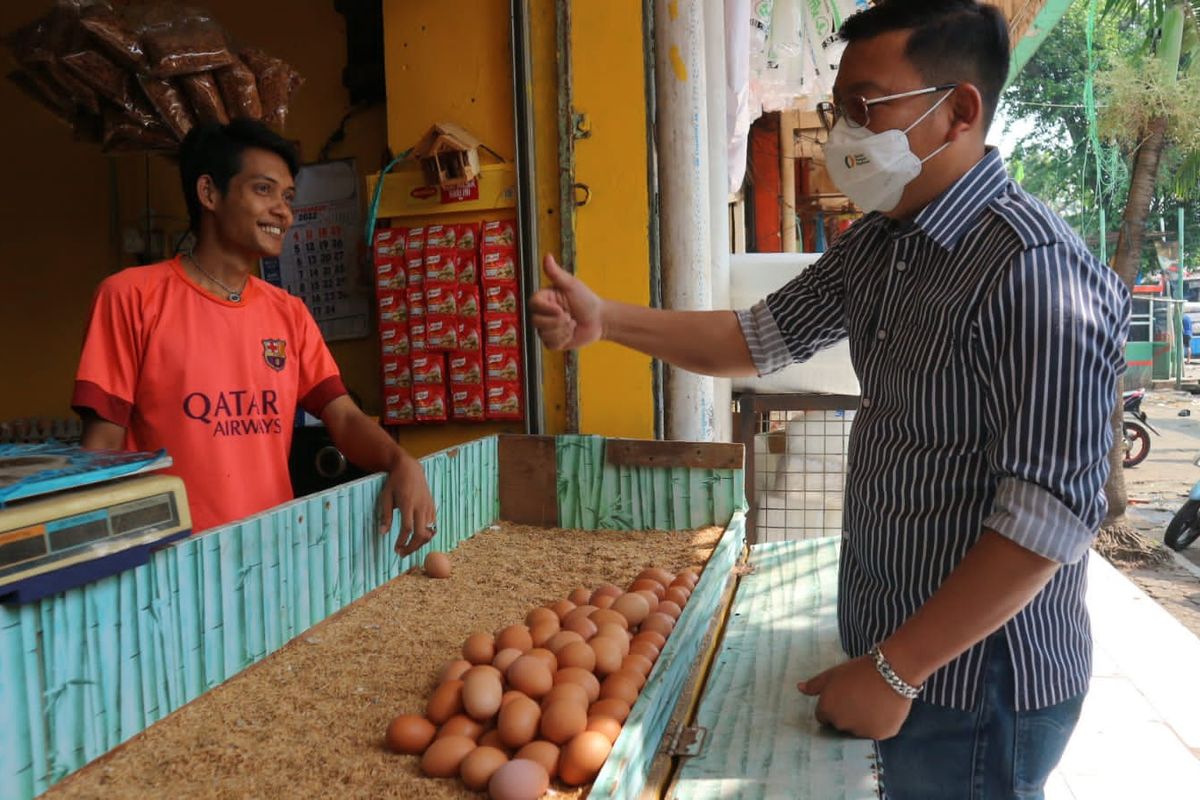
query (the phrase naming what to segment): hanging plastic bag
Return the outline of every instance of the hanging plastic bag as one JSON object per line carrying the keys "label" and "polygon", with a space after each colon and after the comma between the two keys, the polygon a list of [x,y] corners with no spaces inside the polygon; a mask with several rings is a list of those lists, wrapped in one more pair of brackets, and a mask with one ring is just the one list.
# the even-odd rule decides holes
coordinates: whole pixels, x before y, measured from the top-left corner
{"label": "hanging plastic bag", "polygon": [[193,108],[197,120],[202,123],[215,122],[224,125],[229,123],[229,117],[216,80],[210,72],[186,75],[178,79]]}
{"label": "hanging plastic bag", "polygon": [[146,58],[138,34],[128,22],[110,7],[104,5],[97,7],[81,18],[80,24],[106,52],[111,57],[124,67],[137,71],[144,70],[146,63]]}
{"label": "hanging plastic bag", "polygon": [[156,120],[146,124],[144,120],[138,119],[121,110],[109,107],[105,109],[102,148],[105,153],[136,152],[149,150],[154,151],[174,151],[179,143],[166,125]]}
{"label": "hanging plastic bag", "polygon": [[262,119],[265,124],[280,130],[284,128],[290,101],[294,93],[303,84],[303,78],[286,62],[255,49],[242,50],[240,56],[246,64],[255,74],[263,114]]}
{"label": "hanging plastic bag", "polygon": [[217,70],[215,74],[226,109],[231,117],[236,118],[241,117],[253,119],[263,119],[263,109],[258,90],[255,74],[240,58],[235,58],[231,65]]}
{"label": "hanging plastic bag", "polygon": [[199,10],[183,8],[170,4],[145,7],[140,13],[140,33],[150,72],[157,77],[171,77],[208,71],[227,66],[234,60],[229,49],[224,31],[209,15]]}
{"label": "hanging plastic bag", "polygon": [[182,92],[169,80],[139,74],[138,81],[143,91],[161,119],[178,139],[182,140],[195,124],[195,117]]}

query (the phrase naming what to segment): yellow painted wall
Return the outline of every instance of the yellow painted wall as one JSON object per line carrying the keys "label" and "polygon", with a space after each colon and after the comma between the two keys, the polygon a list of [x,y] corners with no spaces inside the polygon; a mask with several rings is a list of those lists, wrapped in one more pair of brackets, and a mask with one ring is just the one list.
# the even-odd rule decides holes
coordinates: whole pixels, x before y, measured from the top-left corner
{"label": "yellow painted wall", "polygon": [[[140,156],[104,157],[96,146],[73,142],[68,131],[17,93],[6,81],[0,81],[0,106],[22,115],[22,125],[0,125],[0,152],[5,153],[5,190],[0,207],[0,260],[4,290],[0,292],[0,372],[6,376],[0,398],[0,420],[24,416],[66,416],[85,317],[95,284],[127,262],[119,253],[119,230],[144,218],[147,160]],[[311,161],[350,105],[340,79],[346,56],[343,18],[334,11],[332,0],[305,0],[302,15],[291,0],[208,0],[205,5],[237,41],[258,46],[292,63],[307,79],[292,105],[287,134],[300,142],[303,158]],[[372,339],[335,343],[331,347],[349,387],[362,396],[368,412],[379,412],[378,348]],[[334,149],[332,157],[356,157],[361,173],[378,170],[386,144],[385,110],[381,107],[354,118],[349,124],[346,141]],[[174,166],[163,158],[149,158],[150,205],[175,232],[186,228],[185,211]],[[0,4],[0,32],[8,32],[50,6],[46,3]]]}
{"label": "yellow painted wall", "polygon": [[[591,201],[576,212],[577,275],[604,297],[646,306],[650,298],[647,171],[648,163],[642,4],[640,0],[572,0],[572,58],[575,110],[588,116],[592,136],[576,142],[576,180],[591,187]],[[604,342],[580,352],[580,416],[582,432],[653,439],[654,419],[651,358]]]}

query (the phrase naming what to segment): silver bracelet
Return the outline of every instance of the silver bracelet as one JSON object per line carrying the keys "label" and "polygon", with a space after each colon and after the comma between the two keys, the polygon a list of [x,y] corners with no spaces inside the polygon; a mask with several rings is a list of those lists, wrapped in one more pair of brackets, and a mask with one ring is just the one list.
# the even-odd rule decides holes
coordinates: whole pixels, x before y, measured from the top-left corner
{"label": "silver bracelet", "polygon": [[880,647],[877,645],[872,647],[868,654],[873,660],[877,671],[894,691],[903,697],[910,700],[916,699],[924,688],[924,684],[915,687],[903,680],[894,670],[881,651]]}

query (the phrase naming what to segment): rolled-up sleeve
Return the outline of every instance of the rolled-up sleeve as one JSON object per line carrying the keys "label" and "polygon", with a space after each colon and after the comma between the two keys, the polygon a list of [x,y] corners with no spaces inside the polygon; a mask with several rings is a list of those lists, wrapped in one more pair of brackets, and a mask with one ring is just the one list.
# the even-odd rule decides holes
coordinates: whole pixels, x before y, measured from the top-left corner
{"label": "rolled-up sleeve", "polygon": [[820,259],[783,287],[749,309],[736,311],[737,317],[758,374],[763,376],[807,359],[820,350],[836,343],[847,336],[844,306],[844,287],[840,249],[835,246]]}
{"label": "rolled-up sleeve", "polygon": [[983,525],[1039,555],[1061,563],[1076,563],[1090,546],[1107,509],[1104,486],[1109,474],[1108,454],[1113,440],[1110,419],[1124,362],[1124,345],[1128,328],[1129,294],[1114,274],[1074,247],[1059,243],[1035,247],[1021,254],[1012,268],[998,282],[983,305],[974,333],[976,370],[986,386],[985,409],[988,437],[988,461],[997,485],[993,506]]}

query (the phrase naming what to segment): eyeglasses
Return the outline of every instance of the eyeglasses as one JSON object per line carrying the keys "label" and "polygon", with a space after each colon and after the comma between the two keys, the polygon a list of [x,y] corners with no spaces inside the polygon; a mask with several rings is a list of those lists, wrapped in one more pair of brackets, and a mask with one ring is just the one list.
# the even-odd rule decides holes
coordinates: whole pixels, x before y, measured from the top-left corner
{"label": "eyeglasses", "polygon": [[958,83],[949,83],[881,97],[869,99],[862,96],[850,96],[843,103],[821,102],[817,104],[817,110],[826,132],[831,132],[838,121],[844,118],[850,127],[859,128],[866,127],[870,122],[869,108],[873,105],[949,90],[957,87]]}

